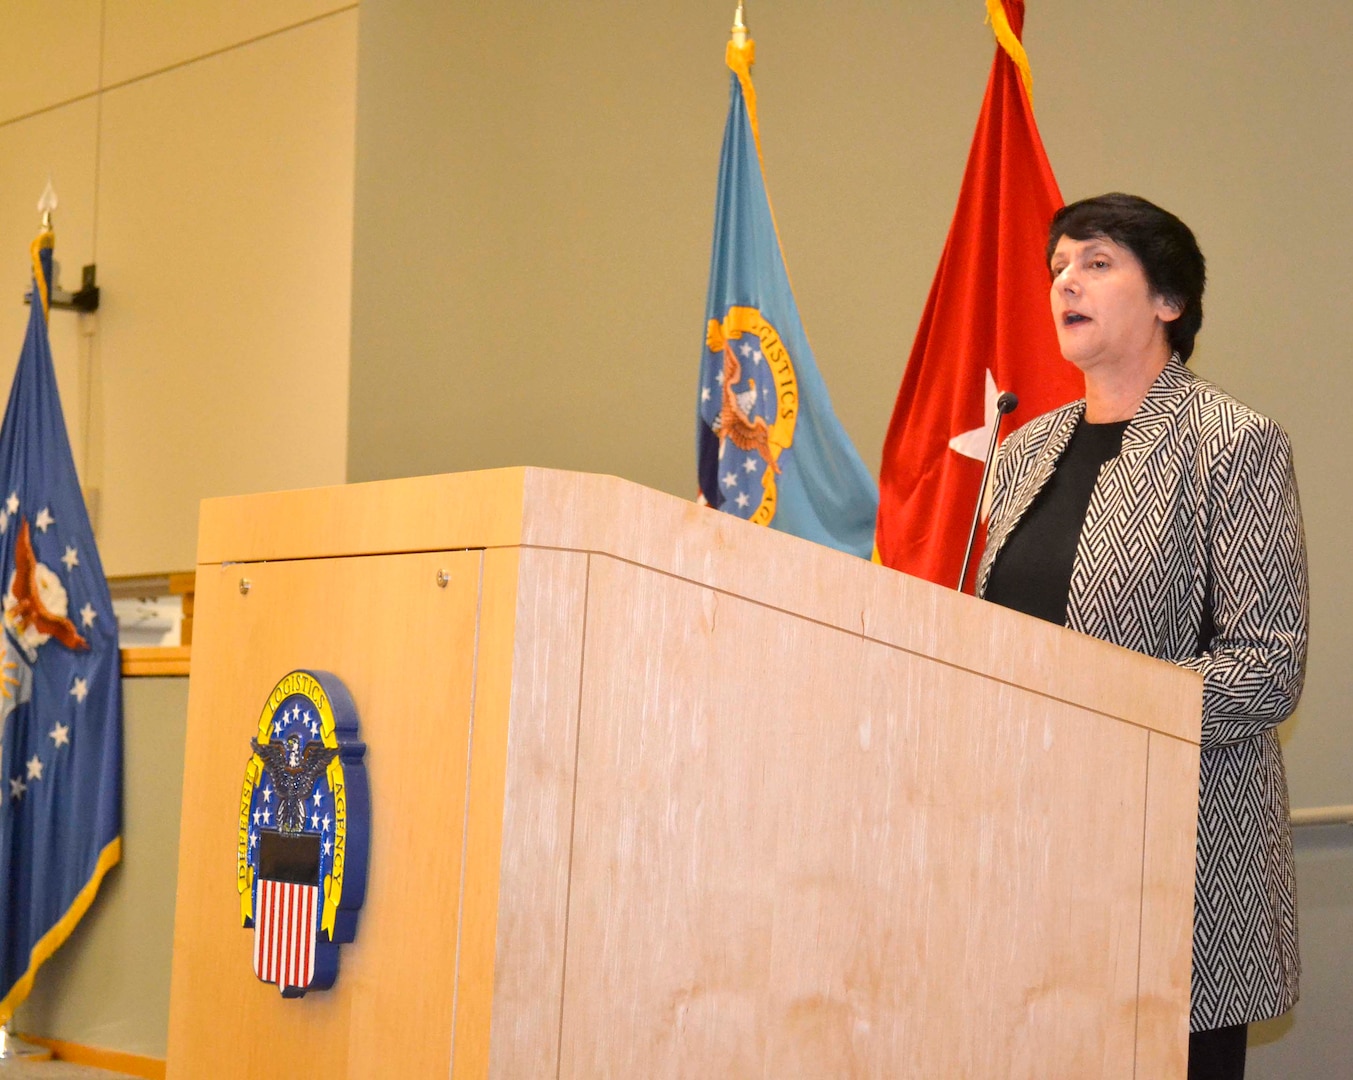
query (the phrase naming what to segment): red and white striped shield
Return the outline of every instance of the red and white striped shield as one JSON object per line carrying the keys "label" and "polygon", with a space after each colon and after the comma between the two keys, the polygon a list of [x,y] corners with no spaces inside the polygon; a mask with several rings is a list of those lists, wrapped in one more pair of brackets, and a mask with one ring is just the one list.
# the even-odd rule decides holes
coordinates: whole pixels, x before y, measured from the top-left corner
{"label": "red and white striped shield", "polygon": [[319,899],[319,886],[289,883],[260,878],[257,884],[254,919],[255,935],[253,965],[256,976],[262,980],[275,983],[283,990],[289,987],[303,989],[308,987],[314,974],[317,912]]}

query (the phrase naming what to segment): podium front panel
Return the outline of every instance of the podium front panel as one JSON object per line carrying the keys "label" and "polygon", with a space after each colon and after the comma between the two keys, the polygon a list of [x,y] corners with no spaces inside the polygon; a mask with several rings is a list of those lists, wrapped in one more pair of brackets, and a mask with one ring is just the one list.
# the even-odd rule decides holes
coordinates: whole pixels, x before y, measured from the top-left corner
{"label": "podium front panel", "polygon": [[1133,1076],[1149,733],[1083,709],[761,605],[604,557],[592,557],[578,737],[571,883],[561,1031],[560,1077],[808,1076]]}
{"label": "podium front panel", "polygon": [[[237,564],[199,568],[186,752],[169,1039],[170,1074],[187,1077],[444,1075],[451,1050],[476,622],[482,552],[450,552]],[[252,968],[253,931],[242,928],[234,865],[241,784],[262,709],[276,681],[295,667],[332,671],[345,682],[358,705],[373,804],[368,888],[354,943],[342,946],[335,989],[283,1001],[277,987],[256,980]],[[450,572],[446,587],[437,586],[438,570]]]}

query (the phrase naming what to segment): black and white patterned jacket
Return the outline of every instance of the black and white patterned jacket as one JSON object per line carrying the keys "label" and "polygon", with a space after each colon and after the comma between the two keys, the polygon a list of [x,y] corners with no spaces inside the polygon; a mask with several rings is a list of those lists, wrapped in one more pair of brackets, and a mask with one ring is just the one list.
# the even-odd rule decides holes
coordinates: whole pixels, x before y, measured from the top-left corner
{"label": "black and white patterned jacket", "polygon": [[[1308,579],[1303,529],[1288,437],[1277,423],[1253,411],[1174,360],[1168,363],[1125,430],[1120,455],[1101,467],[1074,557],[1066,621],[1070,628],[1196,670],[1204,679],[1191,1019],[1194,1031],[1272,1018],[1296,1002],[1300,969],[1287,786],[1276,726],[1294,711],[1303,685],[1308,627]],[[995,556],[1054,471],[1086,407],[1083,399],[1035,419],[1006,439],[996,467],[986,549],[979,570],[978,595],[985,591]]]}

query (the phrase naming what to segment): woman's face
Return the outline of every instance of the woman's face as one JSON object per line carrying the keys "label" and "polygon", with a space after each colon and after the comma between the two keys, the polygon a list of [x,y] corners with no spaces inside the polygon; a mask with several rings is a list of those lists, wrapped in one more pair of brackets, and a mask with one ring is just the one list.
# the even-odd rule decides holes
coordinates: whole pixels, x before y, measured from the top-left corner
{"label": "woman's face", "polygon": [[1164,324],[1178,317],[1180,312],[1151,290],[1140,262],[1129,249],[1103,237],[1077,241],[1064,235],[1058,241],[1051,260],[1051,307],[1062,355],[1086,373],[1112,366],[1157,360],[1168,345]]}

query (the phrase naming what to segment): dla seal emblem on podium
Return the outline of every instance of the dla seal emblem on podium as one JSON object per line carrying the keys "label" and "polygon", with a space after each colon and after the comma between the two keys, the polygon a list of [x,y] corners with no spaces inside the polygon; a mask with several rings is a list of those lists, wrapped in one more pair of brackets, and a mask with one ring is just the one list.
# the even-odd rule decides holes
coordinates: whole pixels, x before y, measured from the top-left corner
{"label": "dla seal emblem on podium", "polygon": [[353,941],[365,891],[369,844],[369,790],[355,706],[343,683],[329,672],[298,670],[285,675],[274,687],[263,709],[245,775],[240,804],[237,875],[243,926],[254,930],[253,969],[259,979],[277,985],[285,998],[332,987],[339,967],[339,944]]}

